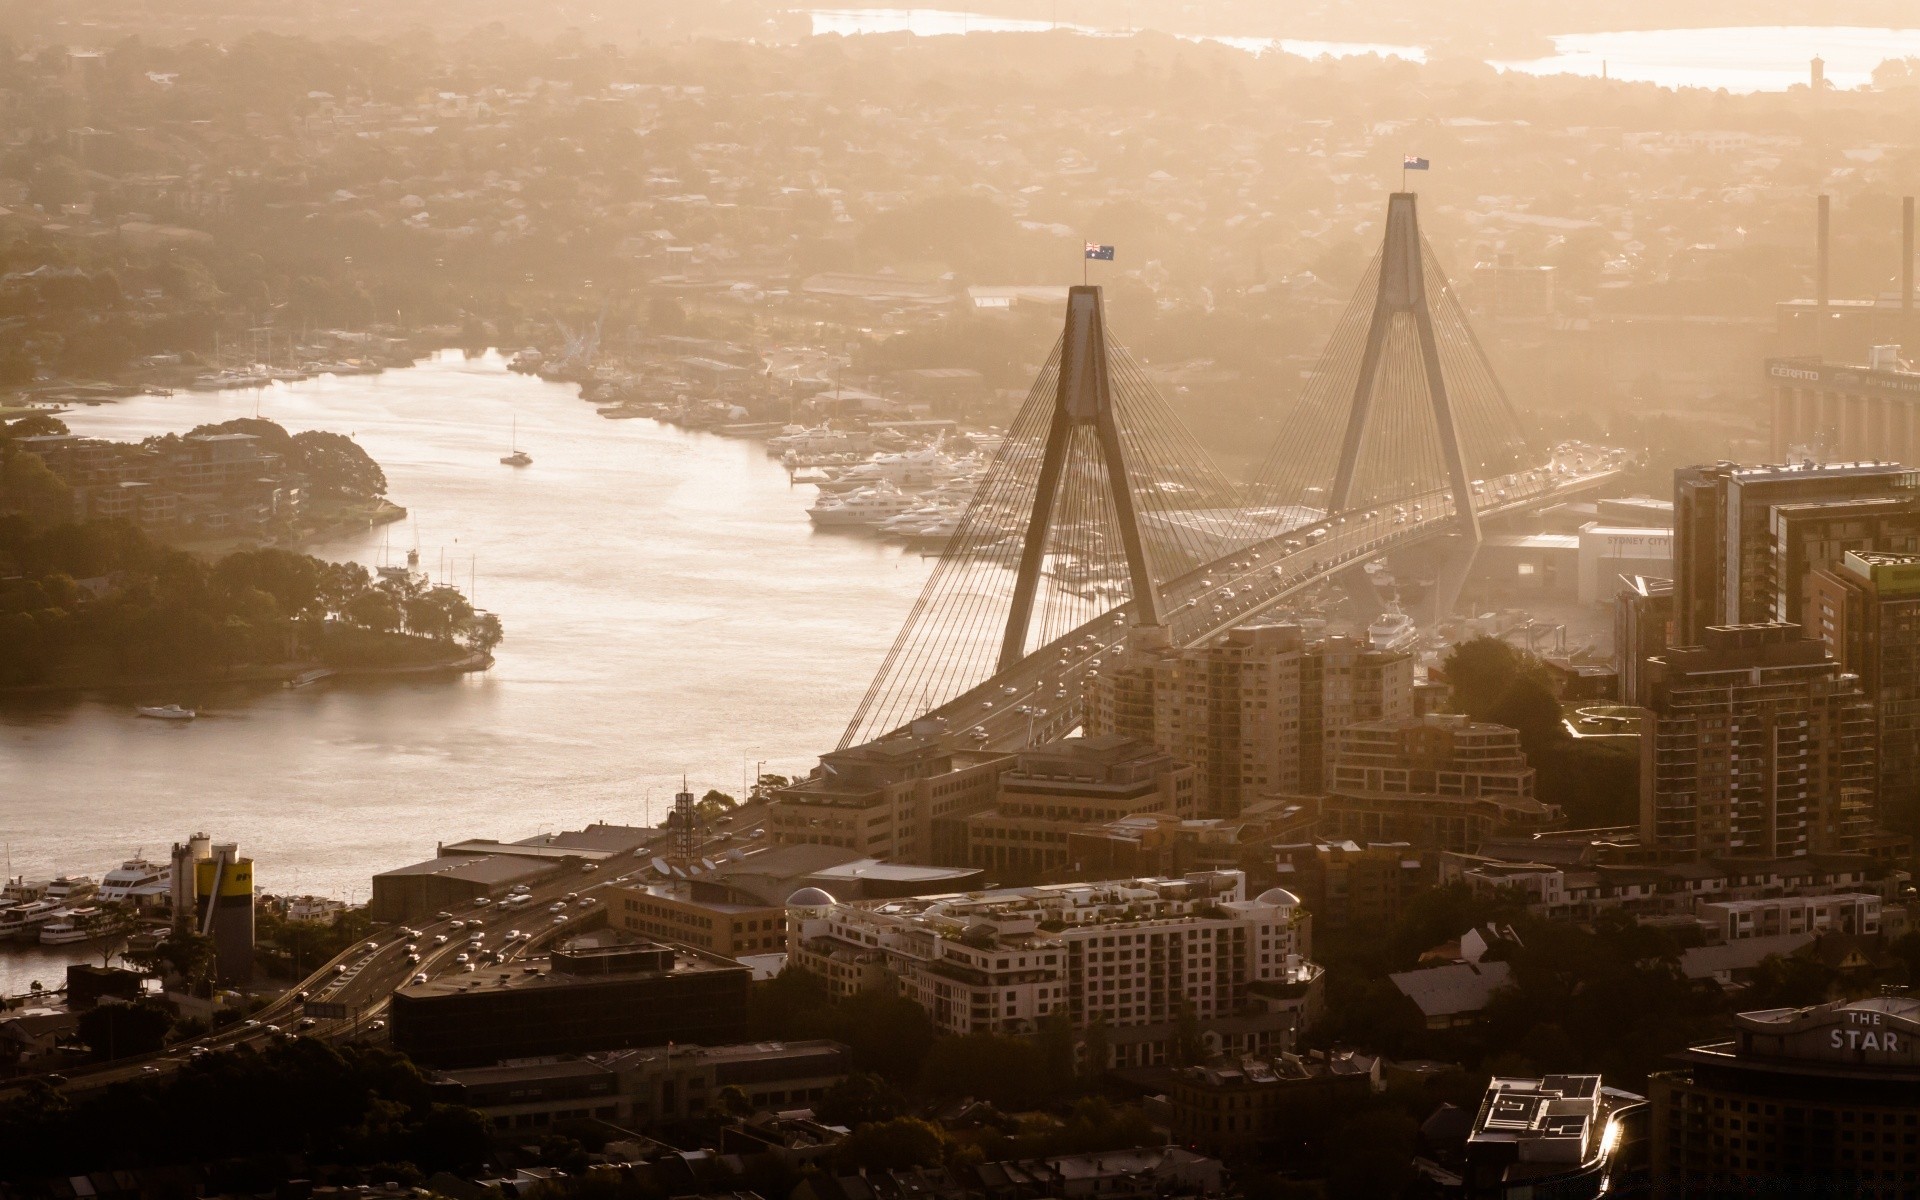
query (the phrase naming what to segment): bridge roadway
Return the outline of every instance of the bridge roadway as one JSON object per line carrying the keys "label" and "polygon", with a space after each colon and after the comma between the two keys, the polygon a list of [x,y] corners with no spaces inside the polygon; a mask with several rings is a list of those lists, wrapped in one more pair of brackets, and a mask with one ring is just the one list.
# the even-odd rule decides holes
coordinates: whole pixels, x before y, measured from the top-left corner
{"label": "bridge roadway", "polygon": [[[1161,608],[1172,646],[1197,645],[1280,604],[1306,587],[1381,555],[1449,532],[1455,528],[1452,494],[1442,489],[1396,504],[1334,516],[1270,537],[1161,585]],[[1034,650],[1016,667],[991,678],[929,712],[981,749],[1010,750],[1064,736],[1082,721],[1081,690],[1088,673],[1124,649],[1129,620],[1123,605]],[[1572,498],[1604,485],[1620,474],[1619,460],[1593,449],[1556,454],[1546,467],[1520,473],[1515,486],[1488,482],[1475,488],[1484,499],[1477,511],[1484,522]]]}

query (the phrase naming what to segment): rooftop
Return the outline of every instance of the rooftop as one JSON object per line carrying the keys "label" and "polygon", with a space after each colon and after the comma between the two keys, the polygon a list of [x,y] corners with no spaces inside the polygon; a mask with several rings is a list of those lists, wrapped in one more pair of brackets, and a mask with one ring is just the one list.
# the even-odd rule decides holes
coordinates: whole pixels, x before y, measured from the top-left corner
{"label": "rooftop", "polygon": [[[409,999],[428,999],[503,992],[591,987],[643,977],[747,970],[734,961],[681,946],[660,947],[670,952],[670,967],[665,971],[653,970],[589,972],[568,971],[565,964],[555,961],[567,953],[478,968],[472,972],[443,975],[396,989],[394,996]],[[577,955],[594,955],[599,952],[618,952],[629,947],[603,947],[573,953]]]}

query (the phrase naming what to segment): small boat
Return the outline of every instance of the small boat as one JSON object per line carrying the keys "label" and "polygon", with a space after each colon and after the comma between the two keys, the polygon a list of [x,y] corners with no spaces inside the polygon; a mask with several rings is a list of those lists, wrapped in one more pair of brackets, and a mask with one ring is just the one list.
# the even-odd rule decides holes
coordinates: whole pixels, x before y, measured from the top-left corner
{"label": "small boat", "polygon": [[512,445],[511,452],[499,460],[502,464],[517,467],[531,465],[533,460],[530,455],[517,447],[517,415],[513,422]]}
{"label": "small boat", "polygon": [[301,672],[285,681],[285,686],[290,689],[306,687],[332,676],[336,672],[330,668],[317,668]]}
{"label": "small boat", "polygon": [[169,704],[161,706],[136,706],[136,714],[143,717],[166,720],[193,720],[197,715],[194,710],[186,709],[176,704]]}

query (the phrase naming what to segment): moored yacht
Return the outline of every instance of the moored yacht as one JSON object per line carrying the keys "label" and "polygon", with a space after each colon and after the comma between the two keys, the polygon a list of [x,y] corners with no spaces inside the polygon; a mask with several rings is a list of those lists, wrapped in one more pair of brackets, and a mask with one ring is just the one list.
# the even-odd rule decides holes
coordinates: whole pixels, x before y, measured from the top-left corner
{"label": "moored yacht", "polygon": [[809,515],[814,524],[824,527],[863,526],[874,527],[918,504],[917,498],[887,483],[841,496],[821,495],[809,510]]}
{"label": "moored yacht", "polygon": [[0,940],[37,940],[41,927],[63,912],[64,906],[48,900],[36,900],[16,904],[0,909]]}
{"label": "moored yacht", "polygon": [[1368,641],[1371,648],[1378,650],[1396,650],[1411,649],[1418,640],[1418,631],[1412,618],[1403,612],[1395,610],[1385,613],[1368,627]]}

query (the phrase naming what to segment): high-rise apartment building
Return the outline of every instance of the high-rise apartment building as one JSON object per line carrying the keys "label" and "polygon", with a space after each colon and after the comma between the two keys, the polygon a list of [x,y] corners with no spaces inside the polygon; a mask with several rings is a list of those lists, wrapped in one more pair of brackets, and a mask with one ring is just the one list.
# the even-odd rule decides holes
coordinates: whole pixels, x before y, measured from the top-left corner
{"label": "high-rise apartment building", "polygon": [[1889,463],[1802,464],[1744,467],[1723,463],[1675,472],[1675,637],[1680,645],[1699,645],[1707,628],[1779,620],[1783,587],[1799,596],[1799,580],[1784,577],[1776,552],[1775,506],[1821,504],[1877,498],[1908,499],[1920,494],[1920,473]]}
{"label": "high-rise apartment building", "polygon": [[1413,660],[1406,653],[1375,650],[1345,637],[1308,642],[1298,626],[1278,624],[1237,628],[1202,646],[1186,649],[1151,647],[1130,651],[1089,680],[1085,692],[1088,733],[1125,735],[1151,744],[1195,769],[1195,794],[1202,814],[1233,817],[1262,794],[1313,792],[1322,785],[1327,741],[1333,732],[1353,722],[1411,715],[1413,699]]}
{"label": "high-rise apartment building", "polygon": [[1177,878],[1147,878],[994,890],[861,905],[841,903],[813,888],[789,900],[789,964],[816,973],[841,995],[867,988],[891,988],[922,1006],[941,1033],[1025,1033],[1062,1016],[1082,1035],[1097,1027],[1110,1065],[1141,1066],[1166,1062],[1188,1020],[1199,1026],[1212,1054],[1279,1053],[1288,1050],[1317,998],[1321,969],[1309,961],[1311,918],[1292,893],[1276,888],[1249,899],[1243,872],[1202,870]]}
{"label": "high-rise apartment building", "polygon": [[1882,824],[1911,834],[1920,815],[1920,554],[1847,551],[1836,566],[1814,572],[1807,608],[1808,628],[1847,673],[1858,676],[1873,708],[1878,768],[1876,814]]}
{"label": "high-rise apartment building", "polygon": [[1423,849],[1471,850],[1490,837],[1529,834],[1555,824],[1560,810],[1534,798],[1534,769],[1528,764],[1516,729],[1452,714],[1431,714],[1418,719],[1363,722],[1336,732],[1328,783],[1321,801],[1321,829],[1324,836],[1369,841],[1402,841]]}
{"label": "high-rise apartment building", "polygon": [[1795,625],[1773,622],[1705,628],[1700,645],[1674,647],[1648,663],[1655,677],[1641,740],[1641,839],[1661,858],[1784,857],[1859,849],[1870,830],[1870,798],[1875,785],[1874,716],[1860,683]]}
{"label": "high-rise apartment building", "polygon": [[1816,570],[1837,566],[1849,551],[1912,553],[1920,550],[1920,491],[1913,494],[1842,501],[1774,505],[1771,515],[1774,610],[1766,619],[1811,626],[1804,609]]}
{"label": "high-rise apartment building", "polygon": [[1674,588],[1672,579],[1633,576],[1623,579],[1624,586],[1616,593],[1614,617],[1614,646],[1618,665],[1619,693],[1623,703],[1645,706],[1651,693],[1647,660],[1663,653],[1672,640],[1674,605]]}

